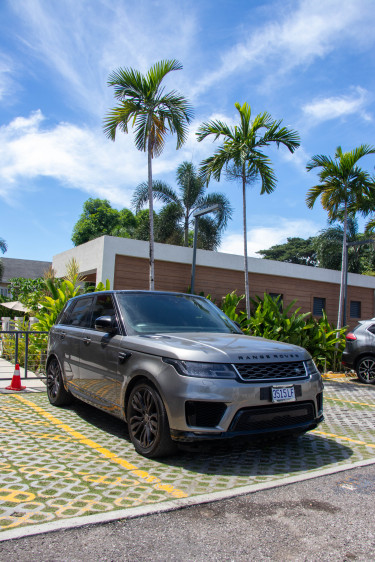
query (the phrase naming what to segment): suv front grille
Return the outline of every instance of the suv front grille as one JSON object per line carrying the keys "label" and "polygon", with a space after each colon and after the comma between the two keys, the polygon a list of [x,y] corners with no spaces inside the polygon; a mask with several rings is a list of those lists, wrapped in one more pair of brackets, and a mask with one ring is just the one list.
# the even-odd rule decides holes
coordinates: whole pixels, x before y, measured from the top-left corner
{"label": "suv front grille", "polygon": [[314,422],[315,410],[313,402],[298,402],[300,403],[267,406],[240,410],[233,419],[230,429],[232,431],[246,431],[257,430],[276,429],[280,430],[287,427],[297,426],[303,423]]}
{"label": "suv front grille", "polygon": [[236,364],[234,365],[238,372],[240,377],[245,381],[264,381],[264,382],[280,380],[298,380],[308,378],[308,374],[303,361],[297,361],[293,362],[263,363]]}

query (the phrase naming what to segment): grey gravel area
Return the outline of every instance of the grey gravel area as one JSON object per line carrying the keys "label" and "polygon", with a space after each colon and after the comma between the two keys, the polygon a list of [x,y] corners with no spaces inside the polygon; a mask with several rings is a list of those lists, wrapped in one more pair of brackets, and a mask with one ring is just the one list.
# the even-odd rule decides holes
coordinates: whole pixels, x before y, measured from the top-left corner
{"label": "grey gravel area", "polygon": [[57,532],[4,542],[0,544],[0,560],[14,562],[36,560],[41,562],[118,561],[241,561],[369,561],[375,559],[375,466],[371,465],[335,474],[225,500],[183,509],[172,512]]}

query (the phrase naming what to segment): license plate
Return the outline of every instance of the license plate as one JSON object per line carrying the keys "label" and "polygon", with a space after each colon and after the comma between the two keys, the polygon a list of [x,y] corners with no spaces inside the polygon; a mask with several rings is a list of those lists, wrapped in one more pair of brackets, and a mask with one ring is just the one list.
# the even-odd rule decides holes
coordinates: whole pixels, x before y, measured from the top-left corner
{"label": "license plate", "polygon": [[294,386],[289,386],[291,387],[272,387],[272,401],[275,402],[285,402],[294,401],[296,400]]}

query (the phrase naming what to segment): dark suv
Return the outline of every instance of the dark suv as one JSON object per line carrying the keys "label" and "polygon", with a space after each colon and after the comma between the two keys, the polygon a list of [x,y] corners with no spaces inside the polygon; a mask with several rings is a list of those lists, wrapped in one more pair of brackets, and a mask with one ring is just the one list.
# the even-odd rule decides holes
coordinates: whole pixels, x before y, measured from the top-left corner
{"label": "dark suv", "polygon": [[346,336],[346,346],[343,354],[342,361],[343,365],[355,370],[359,379],[366,384],[375,384],[375,318],[369,320],[361,321],[352,332],[348,332]]}

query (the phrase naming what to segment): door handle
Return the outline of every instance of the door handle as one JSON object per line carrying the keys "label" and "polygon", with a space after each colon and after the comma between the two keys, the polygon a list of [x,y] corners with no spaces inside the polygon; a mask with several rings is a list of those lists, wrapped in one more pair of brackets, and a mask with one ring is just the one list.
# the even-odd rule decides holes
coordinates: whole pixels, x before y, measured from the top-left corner
{"label": "door handle", "polygon": [[61,332],[60,335],[60,339],[64,339],[66,335],[66,333],[65,332]]}
{"label": "door handle", "polygon": [[87,345],[89,345],[91,341],[91,338],[87,337],[85,337],[84,339],[83,337],[83,342]]}
{"label": "door handle", "polygon": [[118,359],[120,364],[123,364],[126,360],[126,359],[130,358],[131,354],[130,352],[120,352],[118,355]]}

